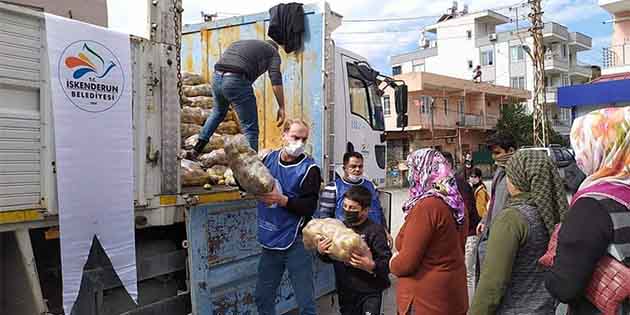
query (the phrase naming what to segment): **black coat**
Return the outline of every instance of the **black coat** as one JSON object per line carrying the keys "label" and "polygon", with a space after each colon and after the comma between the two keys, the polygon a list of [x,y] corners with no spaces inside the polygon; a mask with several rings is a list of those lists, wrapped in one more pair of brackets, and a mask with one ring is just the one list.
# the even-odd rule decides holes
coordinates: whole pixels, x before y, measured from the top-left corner
{"label": "black coat", "polygon": [[273,7],[269,10],[270,18],[270,22],[268,32],[268,36],[272,38],[276,43],[283,46],[286,53],[290,53],[301,48],[302,46],[302,40],[305,29],[303,4],[299,3],[289,3],[287,4],[279,4]]}

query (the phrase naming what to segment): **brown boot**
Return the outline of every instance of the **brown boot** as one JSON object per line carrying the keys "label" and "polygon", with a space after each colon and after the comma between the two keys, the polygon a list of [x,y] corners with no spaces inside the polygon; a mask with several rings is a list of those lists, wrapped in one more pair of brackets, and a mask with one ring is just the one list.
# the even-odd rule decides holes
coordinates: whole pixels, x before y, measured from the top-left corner
{"label": "brown boot", "polygon": [[199,139],[192,150],[186,152],[186,153],[184,158],[190,160],[196,160],[197,158],[203,151],[208,142],[209,141],[205,140]]}

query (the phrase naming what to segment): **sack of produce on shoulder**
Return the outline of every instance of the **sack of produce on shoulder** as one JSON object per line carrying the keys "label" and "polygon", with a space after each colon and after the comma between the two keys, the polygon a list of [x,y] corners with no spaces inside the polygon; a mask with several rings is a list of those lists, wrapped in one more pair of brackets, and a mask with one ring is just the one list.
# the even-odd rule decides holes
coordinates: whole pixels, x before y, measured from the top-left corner
{"label": "sack of produce on shoulder", "polygon": [[200,163],[184,159],[180,163],[182,182],[182,186],[202,186],[209,182],[210,176],[207,172],[203,170]]}
{"label": "sack of produce on shoulder", "polygon": [[181,136],[184,140],[186,139],[193,135],[195,135],[199,133],[202,127],[202,126],[194,124],[182,123],[181,122],[180,129]]}
{"label": "sack of produce on shoulder", "polygon": [[194,97],[190,97],[185,99],[189,102],[183,104],[187,106],[200,108],[205,109],[210,109],[213,107],[213,103],[214,103],[213,97],[207,96],[196,96]]}
{"label": "sack of produce on shoulder", "polygon": [[247,140],[244,135],[239,134],[232,136],[225,136],[225,150],[228,161],[228,165],[232,170],[234,177],[245,191],[249,193],[256,194],[268,193],[272,191],[275,184],[275,180],[271,175],[269,171],[258,157],[256,152],[250,147]]}
{"label": "sack of produce on shoulder", "polygon": [[228,165],[228,162],[226,154],[224,150],[225,149],[219,149],[217,150],[213,150],[212,152],[204,154],[198,157],[198,159],[202,164],[204,167],[209,168],[215,165]]}
{"label": "sack of produce on shoulder", "polygon": [[204,96],[212,96],[212,89],[210,84],[200,84],[198,85],[184,85],[183,88],[184,95],[187,97]]}
{"label": "sack of produce on shoulder", "polygon": [[205,121],[209,115],[209,111],[201,108],[188,106],[184,106],[181,110],[181,122],[184,123],[203,125]]}
{"label": "sack of produce on shoulder", "polygon": [[188,72],[182,72],[182,84],[185,85],[198,85],[204,83],[205,83],[205,81],[202,76],[201,74]]}
{"label": "sack of produce on shoulder", "polygon": [[[204,148],[203,153],[209,153],[215,150],[222,149],[224,146],[224,142],[222,134],[213,134],[208,143]],[[190,150],[194,147],[198,140],[199,134],[194,135],[189,137],[185,140],[183,147],[186,150]]]}
{"label": "sack of produce on shoulder", "polygon": [[242,132],[241,131],[239,125],[234,121],[224,121],[219,124],[219,125],[217,129],[217,132],[228,135],[233,135],[237,134]]}
{"label": "sack of produce on shoulder", "polygon": [[316,250],[318,245],[319,241],[325,238],[332,241],[329,257],[335,260],[343,262],[348,262],[353,252],[363,252],[368,250],[368,246],[359,234],[348,228],[339,220],[332,218],[327,218],[323,219],[313,219],[307,224],[303,230],[303,239],[305,247],[310,250]]}

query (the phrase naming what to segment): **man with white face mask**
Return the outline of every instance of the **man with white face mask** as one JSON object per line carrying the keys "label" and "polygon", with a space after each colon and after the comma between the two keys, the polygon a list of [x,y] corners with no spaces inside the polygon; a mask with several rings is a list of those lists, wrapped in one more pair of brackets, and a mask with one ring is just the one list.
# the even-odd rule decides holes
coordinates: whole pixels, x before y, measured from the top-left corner
{"label": "man with white face mask", "polygon": [[272,192],[258,196],[258,240],[263,249],[259,260],[255,297],[258,313],[262,315],[276,315],[275,299],[284,270],[287,269],[300,311],[299,315],[316,315],[314,296],[312,261],[312,254],[307,252],[303,245],[301,230],[310,219],[317,208],[321,179],[320,169],[312,158],[304,153],[304,147],[309,135],[308,125],[304,121],[295,119],[287,122],[284,127],[283,138],[285,144],[282,149],[271,151],[263,158],[263,162],[278,183]]}
{"label": "man with white face mask", "polygon": [[[324,189],[321,195],[319,212],[318,217],[323,218],[336,218],[342,221],[347,221],[344,215],[343,204],[343,196],[348,189],[354,186],[362,186],[369,190],[372,196],[372,200],[368,212],[368,216],[371,221],[378,224],[385,225],[383,210],[380,203],[378,192],[374,184],[363,176],[364,162],[363,156],[357,152],[346,152],[343,158],[343,174],[337,174],[334,181],[330,182]],[[353,222],[346,222],[351,224]]]}

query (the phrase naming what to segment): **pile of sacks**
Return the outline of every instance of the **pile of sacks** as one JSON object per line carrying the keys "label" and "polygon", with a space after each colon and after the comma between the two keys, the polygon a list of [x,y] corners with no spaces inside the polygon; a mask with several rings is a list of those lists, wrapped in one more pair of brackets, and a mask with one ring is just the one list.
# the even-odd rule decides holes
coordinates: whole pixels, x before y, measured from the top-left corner
{"label": "pile of sacks", "polygon": [[[182,186],[201,186],[206,184],[229,185],[235,186],[236,182],[232,171],[228,167],[228,161],[224,148],[224,136],[240,134],[241,130],[238,117],[234,110],[230,109],[204,149],[203,154],[198,157],[199,162],[187,160],[181,160],[181,165]],[[211,85],[199,74],[182,72],[183,93],[181,115],[181,125],[182,149],[191,150],[197,142],[199,133],[204,123],[208,117],[214,105]]]}
{"label": "pile of sacks", "polygon": [[359,234],[348,228],[339,220],[332,218],[326,218],[324,219],[314,219],[310,220],[303,230],[303,240],[305,248],[312,250],[316,250],[318,246],[319,241],[325,238],[331,240],[332,244],[329,250],[330,252],[329,257],[338,261],[345,262],[349,262],[351,256],[353,252],[362,253],[370,249]]}

